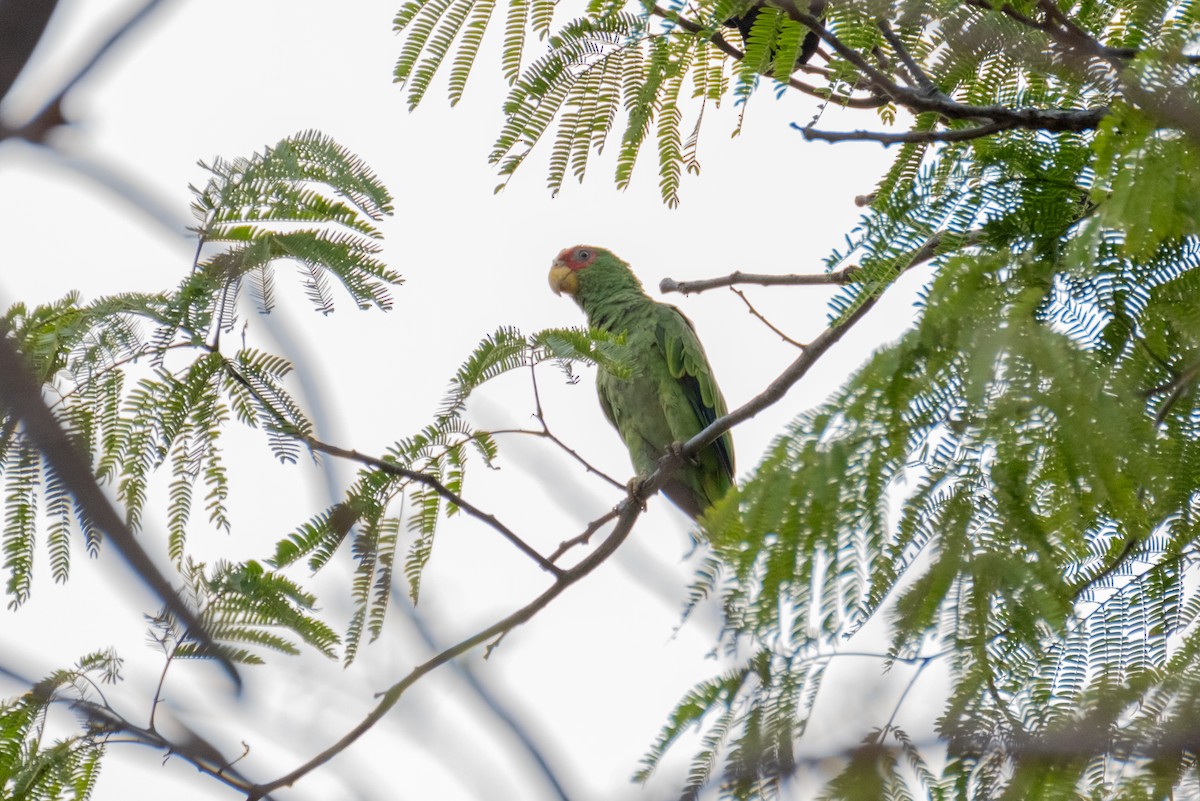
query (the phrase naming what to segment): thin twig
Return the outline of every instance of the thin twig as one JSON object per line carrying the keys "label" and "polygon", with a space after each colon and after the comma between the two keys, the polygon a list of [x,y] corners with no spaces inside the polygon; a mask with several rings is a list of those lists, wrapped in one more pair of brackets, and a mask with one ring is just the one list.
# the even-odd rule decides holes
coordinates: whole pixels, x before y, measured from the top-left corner
{"label": "thin twig", "polygon": [[590,523],[582,533],[570,539],[562,541],[558,547],[548,557],[548,561],[555,562],[570,549],[579,545],[588,543],[593,535],[604,525],[615,517],[619,511],[616,507],[606,514]]}
{"label": "thin twig", "polygon": [[[785,395],[791,387],[801,379],[824,353],[838,341],[872,309],[882,295],[876,294],[862,300],[857,308],[843,318],[839,323],[828,328],[807,344],[800,356],[760,393],[736,409],[717,419],[682,445],[681,454],[685,459],[691,457],[736,425],[754,416],[775,403]],[[942,238],[940,234],[935,234],[928,239],[901,270],[905,271],[931,258],[936,252]]]}
{"label": "thin twig", "polygon": [[906,699],[922,673],[935,659],[945,656],[948,652],[941,653],[922,658],[916,661],[916,669],[897,701],[887,722],[880,730],[878,741],[881,745],[883,739],[892,729],[896,719]]}
{"label": "thin twig", "polygon": [[805,345],[791,338],[784,333],[763,316],[751,303],[743,292],[735,287],[731,286],[728,288],[740,298],[747,307],[750,314],[754,316],[766,325],[769,329],[775,333],[788,343],[798,348],[803,349]]}
{"label": "thin twig", "polygon": [[660,282],[659,289],[663,294],[677,292],[685,295],[696,294],[712,289],[740,284],[749,284],[765,286],[776,286],[845,285],[851,283],[859,270],[853,265],[830,273],[773,275],[769,274],[754,274],[736,271],[726,276],[716,278],[690,281],[678,281],[666,277]]}
{"label": "thin twig", "polygon": [[[710,289],[741,284],[774,285],[813,285],[826,284],[845,285],[853,282],[861,269],[853,264],[839,270],[823,274],[777,275],[746,274],[739,271],[718,278],[681,281],[667,278],[660,281],[660,292],[679,292],[683,294],[699,293]],[[936,256],[946,237],[940,233],[935,233],[928,238],[922,247],[913,252],[902,271],[922,264]],[[978,243],[982,236],[982,231],[974,230],[958,236],[958,247],[968,247]]]}
{"label": "thin twig", "polygon": [[[107,703],[99,704],[81,698],[71,699],[62,698],[54,700],[69,706],[76,712],[88,719],[90,726],[108,733],[104,742],[109,743],[115,742],[148,746],[166,752],[166,757],[177,756],[205,774],[232,788],[245,792],[253,786],[252,781],[232,768],[235,764],[245,758],[250,748],[243,742],[243,752],[238,758],[231,761],[226,759],[220,750],[181,721],[175,721],[175,725],[182,729],[187,740],[168,740],[154,726],[140,727],[127,719]],[[128,735],[128,740],[110,739],[113,734]]]}
{"label": "thin twig", "polygon": [[448,488],[432,475],[402,467],[397,464],[350,449],[346,449],[323,442],[311,436],[299,437],[310,449],[361,463],[392,475],[420,483],[434,490],[437,494],[459,507],[462,511],[492,527],[546,571],[557,577],[561,577],[562,570],[550,562],[494,516],[479,509]]}
{"label": "thin twig", "polygon": [[[530,368],[532,388],[535,404],[535,411],[534,415],[541,427],[541,432],[528,432],[548,439],[572,457],[590,473],[597,475],[618,489],[623,491],[627,488],[618,481],[596,468],[551,432],[545,417],[544,411],[541,401],[536,372],[536,363],[531,363]],[[507,433],[515,433],[524,429],[516,429]],[[490,432],[494,434],[502,432]]]}
{"label": "thin twig", "polygon": [[492,435],[525,435],[548,439],[578,462],[587,472],[595,475],[619,490],[623,491],[628,487],[606,473],[593,466],[577,452],[548,430],[514,428],[512,429],[498,429],[487,432]]}
{"label": "thin twig", "polygon": [[[1155,416],[1156,425],[1161,425],[1172,407],[1183,396],[1200,374],[1200,361],[1180,371],[1170,380],[1151,388],[1143,393],[1143,397],[1149,399],[1162,395],[1166,395],[1159,410]],[[1168,370],[1175,370],[1169,364],[1161,363]]]}
{"label": "thin twig", "polygon": [[144,358],[153,359],[170,350],[185,348],[198,348],[210,353],[214,352],[207,343],[186,341],[173,343],[165,346],[157,347],[145,346],[133,354],[104,365],[99,369],[88,374],[86,382],[77,383],[69,390],[58,395],[55,401],[49,405],[51,409],[57,408],[65,401],[86,387],[93,384],[99,379],[116,369]]}
{"label": "thin twig", "polygon": [[169,654],[165,654],[165,658],[164,665],[159,677],[152,699],[150,712],[148,718],[147,728],[154,730],[157,710],[162,700],[162,694],[168,670],[178,650],[178,643]]}

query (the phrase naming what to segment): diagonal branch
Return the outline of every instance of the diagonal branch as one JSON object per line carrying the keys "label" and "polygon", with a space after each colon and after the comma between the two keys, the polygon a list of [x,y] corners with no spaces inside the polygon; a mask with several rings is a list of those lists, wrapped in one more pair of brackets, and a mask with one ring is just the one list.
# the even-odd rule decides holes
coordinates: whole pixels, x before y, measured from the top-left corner
{"label": "diagonal branch", "polygon": [[561,579],[562,570],[545,558],[493,515],[483,511],[449,489],[435,477],[429,474],[405,468],[395,463],[323,442],[311,436],[300,438],[310,449],[357,462],[389,474],[425,485],[442,497],[457,506],[465,513],[485,523],[497,531],[546,571]]}
{"label": "diagonal branch", "polygon": [[800,349],[805,348],[804,344],[793,339],[787,335],[767,319],[763,314],[758,311],[742,291],[736,288],[731,286],[730,290],[741,299],[746,306],[750,314],[759,320],[784,341]]}
{"label": "diagonal branch", "polygon": [[891,46],[913,81],[924,94],[930,97],[946,97],[912,56],[886,20],[881,20],[877,23],[881,33]]}
{"label": "diagonal branch", "polygon": [[[877,293],[862,300],[857,308],[836,324],[832,325],[808,343],[801,355],[795,360],[765,389],[740,407],[717,419],[686,442],[681,450],[685,458],[694,455],[739,423],[749,419],[778,401],[806,374],[822,355],[838,341],[872,309],[882,295]],[[916,251],[900,272],[906,271],[934,256],[942,240],[941,234],[933,234],[921,248]],[[661,467],[650,478],[657,478],[662,471]]]}
{"label": "diagonal branch", "polygon": [[60,700],[86,719],[88,727],[94,732],[103,732],[106,742],[113,742],[113,735],[120,734],[130,739],[119,741],[146,746],[164,751],[167,757],[177,756],[195,768],[199,772],[208,775],[232,788],[244,791],[253,784],[233,767],[246,753],[232,760],[225,757],[218,748],[181,721],[174,721],[175,726],[182,729],[182,738],[170,740],[163,736],[152,724],[142,728],[127,719],[105,702],[100,704],[83,699]]}

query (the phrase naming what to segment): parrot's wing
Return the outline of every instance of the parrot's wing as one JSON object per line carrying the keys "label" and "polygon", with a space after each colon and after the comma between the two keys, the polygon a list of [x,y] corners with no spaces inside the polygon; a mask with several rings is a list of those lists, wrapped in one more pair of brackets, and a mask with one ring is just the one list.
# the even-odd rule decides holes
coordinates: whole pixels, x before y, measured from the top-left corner
{"label": "parrot's wing", "polygon": [[601,407],[610,424],[619,431],[620,427],[617,420],[609,393],[607,390],[607,386],[603,381],[597,382],[597,389]]}
{"label": "parrot's wing", "polygon": [[[702,346],[689,319],[673,306],[662,304],[656,331],[659,346],[666,359],[669,372],[678,382],[702,429],[727,412],[725,401],[716,383]],[[728,432],[713,443],[720,467],[731,481],[734,474],[734,462],[730,436]]]}

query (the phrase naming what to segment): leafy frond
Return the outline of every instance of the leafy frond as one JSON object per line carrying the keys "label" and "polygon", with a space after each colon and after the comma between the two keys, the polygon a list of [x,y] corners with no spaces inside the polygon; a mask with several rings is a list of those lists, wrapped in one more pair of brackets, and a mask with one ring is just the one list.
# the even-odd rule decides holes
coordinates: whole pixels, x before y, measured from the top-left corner
{"label": "leafy frond", "polygon": [[[51,799],[67,801],[85,801],[93,796],[101,760],[105,754],[108,733],[103,719],[88,717],[86,709],[104,709],[104,700],[98,689],[99,684],[118,682],[122,660],[111,649],[86,655],[71,668],[55,671],[22,696],[0,703],[0,794],[11,799]],[[51,710],[56,703],[70,703],[83,712],[86,724],[80,733],[68,737],[52,739]]]}
{"label": "leafy frond", "polygon": [[[272,263],[285,258],[310,271],[318,283],[328,273],[340,281],[359,307],[391,307],[390,288],[403,280],[378,259],[380,233],[374,224],[392,212],[392,198],[375,174],[359,158],[320,132],[306,131],[289,137],[251,157],[200,164],[213,175],[203,189],[194,188],[193,212],[200,224],[197,230],[203,242],[225,243],[228,247],[200,264],[186,284],[201,284],[179,294],[193,297],[215,278],[221,288],[233,288],[233,293],[219,298],[223,314],[232,308],[244,276],[253,276],[260,311],[269,311],[273,302]],[[328,313],[333,307],[327,292],[310,293],[319,311]],[[175,323],[182,325],[197,314],[180,307]],[[201,319],[210,322],[213,308],[204,308]]]}
{"label": "leafy frond", "polygon": [[168,655],[174,658],[223,658],[246,664],[260,664],[262,659],[257,651],[243,648],[247,646],[288,654],[300,652],[293,636],[329,658],[336,658],[339,636],[314,614],[315,597],[293,581],[252,561],[241,564],[217,563],[210,571],[205,564],[187,560],[181,565],[185,597],[190,599],[215,644],[211,647],[201,645],[164,610],[151,620],[158,641],[167,643]]}

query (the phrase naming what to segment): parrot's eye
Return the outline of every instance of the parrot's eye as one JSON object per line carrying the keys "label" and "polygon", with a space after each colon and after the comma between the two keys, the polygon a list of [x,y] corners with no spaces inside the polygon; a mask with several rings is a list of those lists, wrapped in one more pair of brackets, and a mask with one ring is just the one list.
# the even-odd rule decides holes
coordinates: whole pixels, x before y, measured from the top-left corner
{"label": "parrot's eye", "polygon": [[584,261],[588,260],[591,256],[591,252],[585,249],[579,249],[576,254],[577,258]]}

